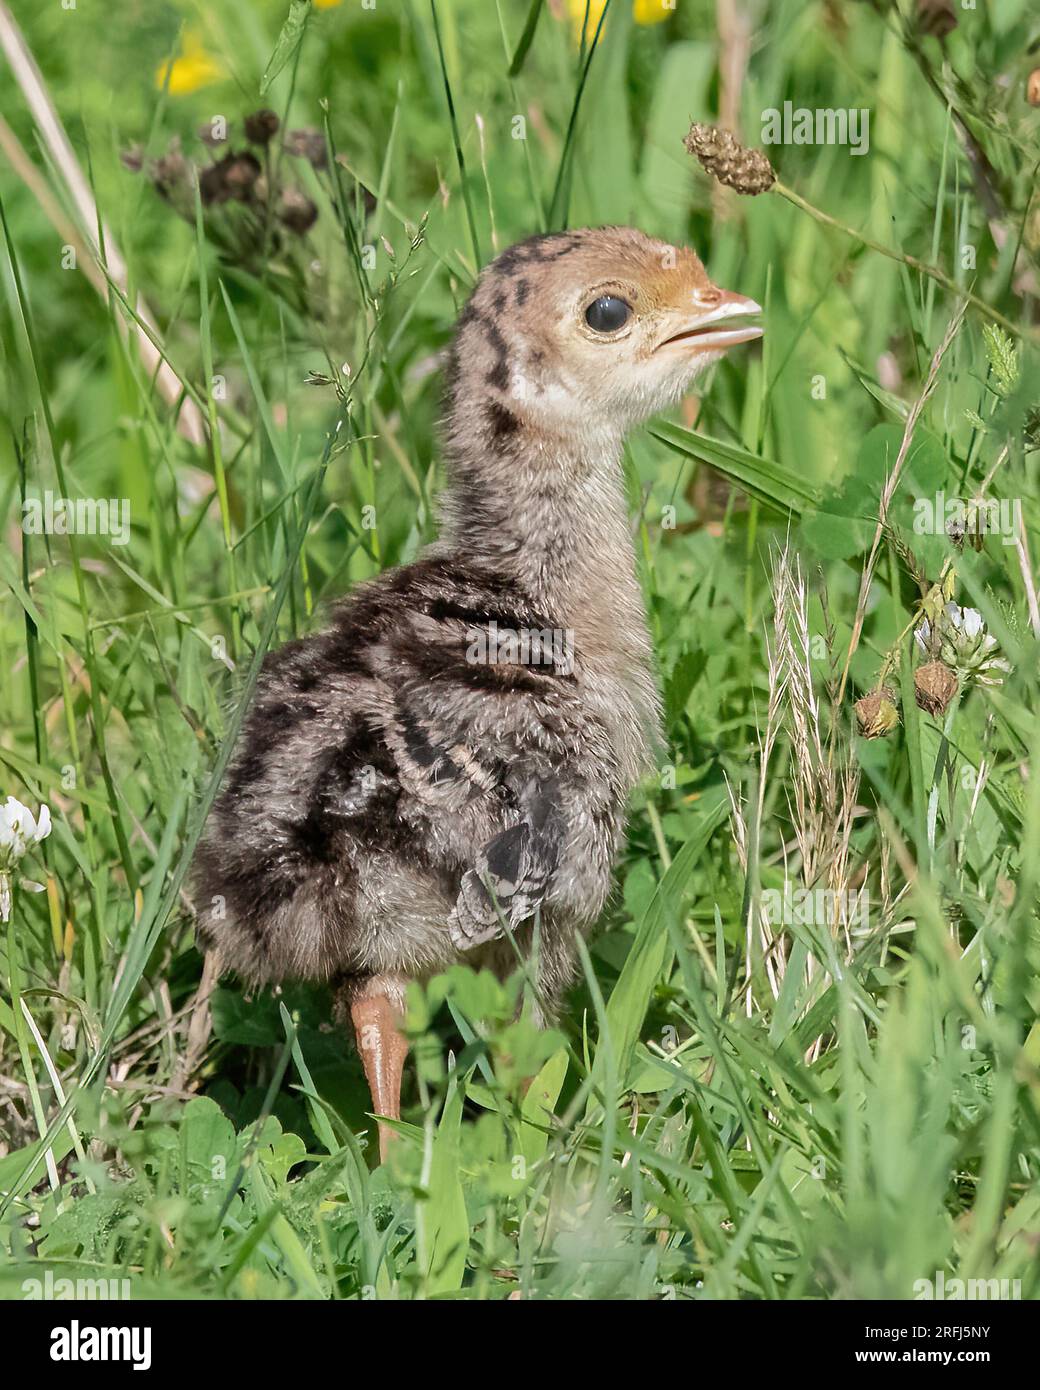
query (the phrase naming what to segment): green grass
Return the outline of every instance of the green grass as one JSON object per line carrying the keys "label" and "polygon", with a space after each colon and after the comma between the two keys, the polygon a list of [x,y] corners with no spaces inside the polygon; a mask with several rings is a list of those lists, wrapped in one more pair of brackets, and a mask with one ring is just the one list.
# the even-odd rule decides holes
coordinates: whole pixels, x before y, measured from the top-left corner
{"label": "green grass", "polygon": [[[612,0],[595,47],[535,4],[396,0],[307,11],[278,46],[288,4],[183,0],[112,20],[53,6],[21,21],[131,281],[61,266],[76,212],[15,83],[6,81],[5,119],[59,204],[60,230],[3,153],[0,335],[7,371],[0,406],[0,793],[51,806],[55,831],[22,866],[47,892],[17,889],[0,941],[0,1295],[19,1298],[26,1277],[130,1277],[135,1297],[500,1298],[912,1298],[921,1278],[1009,1279],[1036,1298],[1040,1231],[1040,745],[1037,637],[1029,615],[1038,537],[1036,306],[1040,116],[1022,97],[1039,30],[1024,0],[962,12],[944,51],[888,5],[767,4],[737,98],[751,143],[770,105],[871,109],[870,154],[791,145],[768,151],[797,198],[722,196],[681,148],[689,120],[718,118],[715,4],[686,0],[665,24],[636,25],[625,0]],[[249,995],[229,980],[214,995],[209,1040],[195,1004],[202,969],[186,889],[189,860],[265,651],[321,622],[322,605],[383,568],[409,560],[436,533],[438,357],[482,258],[541,227],[620,221],[698,247],[715,279],[768,306],[762,351],[737,350],[705,385],[699,413],[656,422],[632,440],[625,462],[668,722],[661,774],[637,793],[617,890],[558,1031],[540,1035],[515,1008],[524,988],[455,968],[412,999],[413,1060],[394,1162],[376,1169],[364,1077],[318,990]],[[118,157],[135,141],[155,160],[175,134],[202,161],[196,127],[223,114],[239,147],[242,117],[263,104],[323,135],[327,168],[269,151],[264,172],[313,198],[319,218],[304,240],[185,199],[178,213]],[[1012,670],[997,687],[972,685],[938,718],[915,707],[913,621],[937,610],[937,585],[982,613]],[[916,499],[972,494],[997,465],[988,495],[1021,503],[1025,553],[991,535],[979,551],[913,529]],[[889,471],[958,298],[898,256],[933,264],[975,297],[942,360],[886,517],[859,642],[852,644],[860,585]],[[130,538],[23,534],[21,499],[45,492],[130,502]],[[853,933],[817,911],[764,939],[761,906],[785,886],[868,889],[869,919]],[[136,295],[155,316],[153,335],[214,442],[189,443],[138,352]],[[188,93],[155,85],[184,19],[225,70],[224,79]],[[885,672],[903,715],[888,738],[859,738],[851,706]],[[965,151],[965,128],[990,168],[981,190]],[[710,509],[709,467],[733,484]],[[997,314],[1021,336],[987,330]]]}

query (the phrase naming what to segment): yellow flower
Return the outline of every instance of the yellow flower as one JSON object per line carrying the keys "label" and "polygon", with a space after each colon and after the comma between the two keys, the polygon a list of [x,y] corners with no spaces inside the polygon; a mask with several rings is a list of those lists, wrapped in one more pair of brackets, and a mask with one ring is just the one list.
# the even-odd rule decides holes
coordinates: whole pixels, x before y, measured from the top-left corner
{"label": "yellow flower", "polygon": [[[606,7],[606,0],[589,0],[587,25],[585,20],[586,10],[586,0],[567,0],[568,9],[576,39],[580,40],[583,25],[586,25],[586,35],[589,40],[595,35],[596,29]],[[676,0],[633,0],[633,18],[637,24],[647,26],[666,20],[675,12]]]}
{"label": "yellow flower", "polygon": [[342,3],[342,0],[314,0],[315,8],[322,9],[335,7]]}
{"label": "yellow flower", "polygon": [[661,22],[671,17],[676,7],[676,0],[634,0],[633,7],[633,13],[634,19],[637,24],[648,26]]}
{"label": "yellow flower", "polygon": [[189,29],[184,32],[181,54],[170,63],[163,63],[156,72],[156,85],[161,89],[167,85],[171,95],[186,95],[226,77],[226,68],[205,50],[197,31]]}

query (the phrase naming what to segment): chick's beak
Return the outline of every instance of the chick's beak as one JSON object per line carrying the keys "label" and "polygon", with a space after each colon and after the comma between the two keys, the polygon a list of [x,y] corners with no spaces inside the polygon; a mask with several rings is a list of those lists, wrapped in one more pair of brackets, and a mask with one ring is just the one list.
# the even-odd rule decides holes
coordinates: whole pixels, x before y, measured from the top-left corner
{"label": "chick's beak", "polygon": [[754,300],[731,291],[711,287],[688,309],[674,310],[669,314],[656,350],[724,351],[733,346],[760,338],[765,330],[760,325],[748,322],[749,318],[761,315],[762,309]]}

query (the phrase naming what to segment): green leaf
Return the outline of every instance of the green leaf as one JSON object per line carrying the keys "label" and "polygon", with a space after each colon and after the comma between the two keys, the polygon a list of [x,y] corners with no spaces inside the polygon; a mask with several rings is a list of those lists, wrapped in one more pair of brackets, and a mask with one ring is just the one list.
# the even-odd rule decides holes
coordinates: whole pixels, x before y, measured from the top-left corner
{"label": "green leaf", "polygon": [[673,951],[666,918],[678,912],[690,877],[713,834],[727,813],[726,801],[721,797],[703,813],[703,819],[695,834],[683,846],[664,875],[637,929],[632,946],[606,1007],[606,1017],[617,1060],[617,1072],[623,1086],[653,990],[671,965]]}
{"label": "green leaf", "polygon": [[833,511],[821,509],[805,517],[801,526],[802,537],[822,559],[845,560],[861,553],[868,546],[875,527],[868,521],[849,517]]}
{"label": "green leaf", "polygon": [[566,1047],[560,1047],[546,1062],[532,1082],[522,1105],[523,1124],[520,1129],[520,1142],[523,1155],[529,1168],[543,1156],[548,1142],[548,1131],[568,1068],[568,1056]]}
{"label": "green leaf", "polygon": [[279,1133],[272,1144],[259,1149],[257,1156],[264,1169],[279,1186],[287,1183],[289,1171],[305,1160],[307,1152],[306,1146],[300,1136],[290,1133]]}
{"label": "green leaf", "polygon": [[704,650],[699,647],[681,653],[665,683],[664,696],[667,722],[670,724],[681,716],[694,688],[707,668],[708,656]]}
{"label": "green leaf", "polygon": [[517,76],[522,69],[535,34],[540,16],[544,5],[544,0],[531,0],[523,31],[516,47],[508,72],[509,77],[513,78]]}
{"label": "green leaf", "polygon": [[463,1097],[461,1087],[453,1086],[446,1102],[437,1131],[433,1137],[433,1148],[427,1197],[423,1205],[423,1222],[426,1252],[426,1289],[429,1296],[459,1291],[464,1276],[469,1239],[469,1226],[458,1163]]}
{"label": "green leaf", "polygon": [[[220,1157],[224,1159],[227,1172],[231,1171],[237,1159],[239,1144],[234,1128],[216,1103],[207,1097],[199,1097],[188,1102],[182,1113],[180,1129],[180,1140],[184,1156],[189,1169],[201,1174],[205,1182],[213,1181],[213,1159]],[[190,1170],[187,1176],[190,1180],[193,1175]]]}
{"label": "green leaf", "polygon": [[265,95],[273,82],[292,58],[302,39],[311,10],[310,0],[290,0],[289,13],[284,23],[275,47],[261,80],[259,90],[261,96]]}
{"label": "green leaf", "polygon": [[650,434],[678,452],[710,464],[751,496],[783,513],[801,515],[804,510],[818,501],[818,493],[812,484],[792,471],[768,459],[762,458],[739,446],[711,438],[671,423],[660,423],[650,429]]}
{"label": "green leaf", "polygon": [[884,407],[899,418],[905,420],[909,412],[909,407],[901,398],[881,386],[875,377],[839,346],[839,352],[846,364],[867,392]]}

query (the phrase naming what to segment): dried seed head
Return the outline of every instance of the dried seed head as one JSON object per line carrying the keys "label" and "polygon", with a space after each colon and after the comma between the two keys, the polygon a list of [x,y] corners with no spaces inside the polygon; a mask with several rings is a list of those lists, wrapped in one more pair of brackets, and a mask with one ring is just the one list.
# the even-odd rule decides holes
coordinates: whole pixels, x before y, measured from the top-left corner
{"label": "dried seed head", "polygon": [[1029,104],[1035,107],[1040,106],[1040,67],[1032,71],[1029,75],[1026,86],[1026,98]]}
{"label": "dried seed head", "polygon": [[260,174],[260,164],[248,150],[236,153],[232,152],[200,174],[199,181],[201,202],[207,206],[220,204],[229,200],[248,201]]}
{"label": "dried seed head", "polygon": [[916,703],[921,709],[930,714],[936,715],[943,714],[957,694],[959,686],[955,673],[942,661],[932,661],[918,668],[914,677]]}
{"label": "dried seed head", "polygon": [[318,215],[318,209],[312,201],[296,189],[284,188],[280,193],[276,210],[279,220],[292,232],[303,235],[314,225]]}
{"label": "dried seed head", "polygon": [[859,731],[866,739],[873,739],[886,736],[899,724],[899,712],[896,705],[893,692],[887,689],[881,689],[870,693],[856,702],[854,707]]}
{"label": "dried seed head", "polygon": [[260,175],[260,164],[250,152],[243,151],[229,157],[226,163],[225,179],[232,197],[242,201],[248,200],[250,194]]}
{"label": "dried seed head", "polygon": [[323,132],[315,128],[301,128],[286,132],[283,147],[287,154],[307,159],[315,169],[323,169],[327,167],[327,148]]}
{"label": "dried seed head", "polygon": [[767,192],[776,181],[776,173],[766,155],[759,150],[752,150],[740,143],[733,134],[714,125],[693,123],[684,141],[686,150],[698,159],[704,169],[720,182],[745,195],[752,196]]}
{"label": "dried seed head", "polygon": [[958,21],[952,0],[918,0],[917,11],[918,25],[922,32],[940,38],[944,38],[957,27]]}
{"label": "dried seed head", "polygon": [[251,143],[263,146],[267,145],[279,128],[280,123],[277,114],[272,110],[265,108],[247,115],[244,120],[244,129],[246,137]]}
{"label": "dried seed head", "polygon": [[143,149],[139,144],[135,144],[120,152],[120,159],[125,168],[132,172],[137,173],[141,172],[144,162]]}
{"label": "dried seed head", "polygon": [[203,206],[211,206],[226,202],[231,196],[226,184],[222,160],[221,162],[202,171],[199,176],[199,188],[200,198]]}

